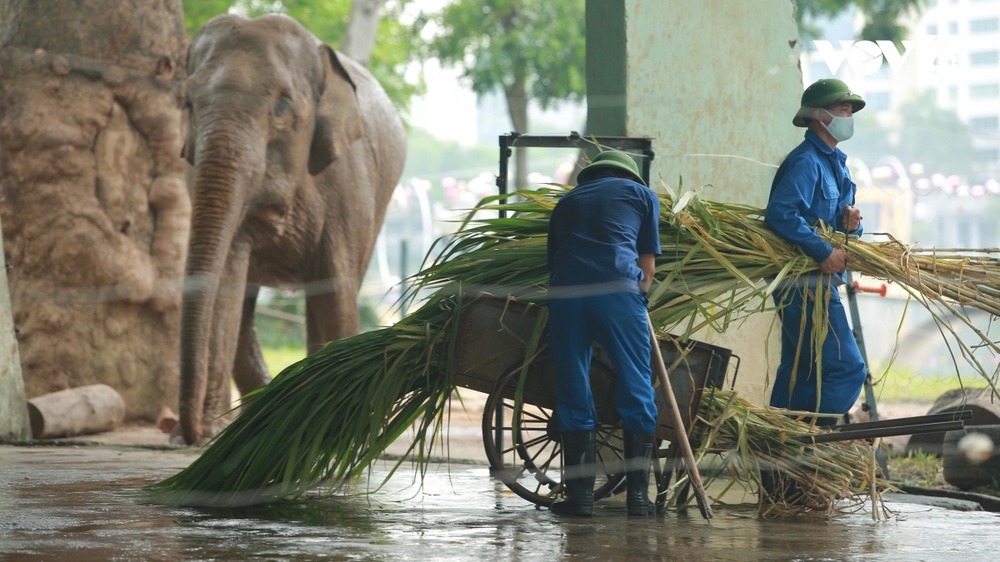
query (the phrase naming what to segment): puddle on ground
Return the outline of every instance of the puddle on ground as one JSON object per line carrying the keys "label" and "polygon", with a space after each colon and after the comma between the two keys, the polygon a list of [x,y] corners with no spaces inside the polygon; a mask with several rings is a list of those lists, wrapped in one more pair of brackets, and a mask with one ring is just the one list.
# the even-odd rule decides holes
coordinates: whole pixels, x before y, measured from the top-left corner
{"label": "puddle on ground", "polygon": [[[176,472],[194,458],[187,453],[139,450],[0,447],[0,559],[9,560],[442,560],[825,560],[932,561],[978,559],[1000,549],[999,516],[984,512],[961,512],[898,502],[888,504],[896,515],[888,521],[873,522],[867,510],[829,520],[796,517],[764,521],[756,517],[751,506],[717,507],[710,526],[694,510],[645,518],[627,518],[621,496],[599,502],[593,519],[563,519],[533,507],[490,476],[487,467],[456,465],[431,467],[421,490],[413,483],[405,464],[387,485],[375,494],[332,497],[237,509],[183,508],[148,504],[139,488]],[[380,482],[389,466],[379,466],[371,477]]]}

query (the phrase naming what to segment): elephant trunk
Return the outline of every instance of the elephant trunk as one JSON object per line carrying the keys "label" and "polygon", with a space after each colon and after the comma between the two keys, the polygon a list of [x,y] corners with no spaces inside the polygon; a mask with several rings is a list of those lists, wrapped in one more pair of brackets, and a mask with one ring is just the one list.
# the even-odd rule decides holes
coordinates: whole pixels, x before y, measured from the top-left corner
{"label": "elephant trunk", "polygon": [[[231,128],[222,127],[205,137],[198,147],[189,248],[185,273],[181,326],[180,396],[179,411],[181,434],[186,444],[195,444],[201,438],[205,414],[213,416],[222,412],[205,412],[210,358],[210,345],[217,334],[220,281],[233,269],[232,258],[234,237],[242,219],[247,180],[247,158],[233,149],[239,145]],[[245,263],[248,250],[244,258],[235,260]],[[245,285],[245,265],[242,274]],[[243,288],[241,284],[239,290],[241,297]]]}

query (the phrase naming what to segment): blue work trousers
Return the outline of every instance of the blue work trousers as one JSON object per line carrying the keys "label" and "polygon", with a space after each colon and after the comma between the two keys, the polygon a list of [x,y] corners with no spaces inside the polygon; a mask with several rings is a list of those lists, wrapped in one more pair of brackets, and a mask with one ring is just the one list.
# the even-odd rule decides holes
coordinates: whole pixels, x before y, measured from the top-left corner
{"label": "blue work trousers", "polygon": [[557,388],[558,396],[556,410],[561,432],[595,430],[597,423],[596,412],[589,382],[589,374],[594,341],[600,343],[613,365],[617,380],[617,408],[626,431],[652,433],[656,429],[657,413],[654,390],[651,383],[650,338],[647,325],[645,296],[632,292],[616,292],[593,296],[553,299],[549,301],[548,338],[550,355],[557,369]]}
{"label": "blue work trousers", "polygon": [[[860,394],[866,378],[866,368],[847,319],[846,313],[838,290],[828,285],[823,293],[829,296],[828,319],[828,331],[822,347],[821,368],[822,377],[821,392],[817,411],[817,367],[812,342],[813,319],[812,314],[814,295],[808,285],[778,290],[773,294],[781,322],[781,361],[776,374],[770,401],[770,406],[796,410],[843,415],[848,412]],[[794,360],[801,335],[802,343],[797,369]],[[793,389],[789,389],[793,372],[797,373]]]}

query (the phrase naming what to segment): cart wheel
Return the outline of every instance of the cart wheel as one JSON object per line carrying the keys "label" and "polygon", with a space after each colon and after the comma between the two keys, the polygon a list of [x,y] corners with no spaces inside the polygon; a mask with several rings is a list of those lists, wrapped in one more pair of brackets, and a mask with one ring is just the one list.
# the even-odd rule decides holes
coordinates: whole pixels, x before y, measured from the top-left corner
{"label": "cart wheel", "polygon": [[[515,367],[500,377],[487,400],[483,417],[483,436],[486,453],[494,472],[508,488],[521,497],[540,506],[549,506],[557,499],[565,495],[561,481],[562,453],[557,420],[553,409],[529,404],[517,405],[513,397],[521,372],[520,367]],[[624,481],[623,441],[620,420],[614,425],[599,425],[597,429],[595,457],[598,467],[594,493],[595,501],[610,494]],[[606,389],[615,387],[615,378],[611,368],[595,361],[591,369],[591,386]],[[497,427],[498,409],[503,426]],[[499,447],[498,438],[503,439]]]}

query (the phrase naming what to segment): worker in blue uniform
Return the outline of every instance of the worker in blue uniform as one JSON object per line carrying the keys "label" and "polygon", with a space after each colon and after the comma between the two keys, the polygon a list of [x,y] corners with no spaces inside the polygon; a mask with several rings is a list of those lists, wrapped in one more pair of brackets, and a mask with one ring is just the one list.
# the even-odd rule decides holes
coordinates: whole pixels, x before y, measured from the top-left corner
{"label": "worker in blue uniform", "polygon": [[617,379],[617,408],[624,425],[627,488],[627,506],[629,515],[649,515],[656,510],[646,494],[657,418],[650,359],[651,346],[647,323],[647,293],[655,271],[655,256],[659,255],[659,198],[645,185],[632,158],[621,151],[605,150],[578,174],[578,185],[561,198],[552,213],[548,232],[549,306],[548,337],[549,353],[557,371],[557,414],[563,447],[564,479],[568,497],[552,504],[554,514],[591,516],[593,505],[596,412],[588,378],[594,341],[600,343],[614,367]]}
{"label": "worker in blue uniform", "polygon": [[[866,376],[866,368],[849,324],[837,287],[845,283],[846,265],[853,260],[842,248],[832,246],[818,235],[817,228],[820,224],[851,235],[862,235],[861,212],[854,207],[856,189],[846,166],[846,154],[837,147],[853,135],[853,114],[863,109],[866,103],[841,80],[822,79],[809,86],[802,95],[800,108],[793,119],[793,125],[807,128],[804,141],[790,153],[780,166],[773,181],[765,216],[765,223],[780,236],[798,247],[817,262],[818,272],[807,276],[793,286],[781,286],[773,295],[781,322],[781,356],[770,399],[770,406],[828,414],[846,414],[861,393]],[[812,343],[813,324],[812,307],[817,294],[828,300],[828,329],[819,359]],[[818,417],[817,424],[835,424],[838,418]]]}

